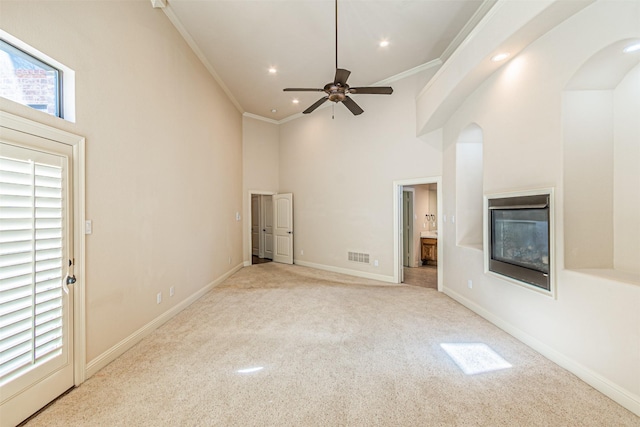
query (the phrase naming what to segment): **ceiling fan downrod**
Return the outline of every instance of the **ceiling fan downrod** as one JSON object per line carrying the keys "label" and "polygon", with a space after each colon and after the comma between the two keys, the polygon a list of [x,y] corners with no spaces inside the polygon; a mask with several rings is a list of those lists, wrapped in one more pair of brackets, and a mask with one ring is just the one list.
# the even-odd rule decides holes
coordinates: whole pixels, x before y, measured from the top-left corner
{"label": "ceiling fan downrod", "polygon": [[[335,58],[336,72],[333,82],[328,83],[322,88],[285,88],[284,91],[323,92],[327,94],[321,98],[305,110],[304,109],[303,114],[309,114],[315,110],[327,101],[333,102],[334,104],[340,102],[356,116],[365,112],[349,95],[358,94],[378,94],[389,95],[393,93],[392,87],[351,87],[346,83],[351,71],[338,68],[338,0],[335,0]],[[332,108],[332,118],[334,118],[334,111]]]}
{"label": "ceiling fan downrod", "polygon": [[338,69],[338,4],[337,0],[335,0],[335,68]]}

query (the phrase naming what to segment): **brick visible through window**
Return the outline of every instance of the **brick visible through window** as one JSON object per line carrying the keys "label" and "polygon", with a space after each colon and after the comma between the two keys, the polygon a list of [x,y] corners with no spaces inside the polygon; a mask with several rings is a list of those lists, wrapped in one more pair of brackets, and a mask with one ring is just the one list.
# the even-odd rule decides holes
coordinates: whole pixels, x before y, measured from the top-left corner
{"label": "brick visible through window", "polygon": [[60,85],[61,79],[61,71],[30,55],[1,39],[0,40],[0,96],[55,116],[62,117]]}

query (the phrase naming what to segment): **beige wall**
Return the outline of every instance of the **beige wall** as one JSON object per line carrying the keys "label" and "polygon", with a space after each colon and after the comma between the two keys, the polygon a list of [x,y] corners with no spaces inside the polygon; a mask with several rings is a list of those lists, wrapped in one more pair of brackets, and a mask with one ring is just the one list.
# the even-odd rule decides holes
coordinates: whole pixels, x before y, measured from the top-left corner
{"label": "beige wall", "polygon": [[242,121],[243,157],[243,186],[245,190],[254,190],[277,191],[279,184],[279,138],[280,130],[278,125],[264,121],[249,117],[243,117]]}
{"label": "beige wall", "polygon": [[[332,107],[318,109],[313,114],[282,124],[280,132],[280,191],[294,193],[294,249],[296,262],[361,272],[388,279],[393,277],[393,180],[437,176],[441,174],[441,156],[440,133],[436,132],[423,138],[415,137],[415,97],[425,75],[415,75],[393,83],[394,93],[390,96],[362,95],[353,97],[366,112],[356,118],[342,105],[335,105],[335,119],[332,119]],[[360,264],[348,261],[347,251],[370,253],[371,264]],[[374,267],[373,260],[379,260],[379,267]]]}
{"label": "beige wall", "polygon": [[246,263],[250,262],[250,228],[249,215],[251,208],[249,196],[250,192],[267,193],[277,193],[279,189],[279,142],[280,130],[279,125],[250,117],[246,116],[242,120],[243,162],[243,206],[244,218],[243,261]]}
{"label": "beige wall", "polygon": [[429,205],[430,213],[436,216],[434,220],[426,224],[427,229],[433,231],[437,231],[437,227],[438,221],[437,219],[439,215],[438,204],[438,190],[436,184],[430,184],[429,187],[430,188],[429,193]]}
{"label": "beige wall", "polygon": [[614,237],[613,260],[613,266],[617,270],[640,275],[640,99],[640,65],[630,71],[617,87],[614,92],[614,147],[613,161],[614,165],[613,176],[613,233]]}
{"label": "beige wall", "polygon": [[[456,245],[456,225],[446,221],[438,234],[444,247],[444,290],[506,329],[542,349],[575,372],[600,380],[600,388],[626,396],[631,406],[640,407],[640,286],[564,269],[564,215],[562,92],[568,80],[588,57],[615,40],[639,36],[640,6],[637,2],[598,2],[546,34],[477,88],[441,130],[416,139],[415,97],[429,77],[428,72],[395,82],[393,96],[356,96],[366,113],[355,118],[340,104],[332,121],[330,107],[279,126],[241,117],[161,12],[150,7],[148,1],[112,2],[14,2],[0,1],[0,27],[74,69],[77,77],[77,124],[62,122],[0,99],[1,108],[87,137],[87,217],[94,220],[94,233],[87,237],[87,298],[88,360],[93,360],[185,298],[231,270],[242,258],[241,223],[235,220],[235,211],[248,212],[248,189],[294,192],[295,258],[302,263],[372,274],[384,278],[393,277],[393,181],[443,175],[443,205],[437,208],[449,218],[456,213],[456,141],[468,124],[477,123],[483,131],[483,183],[485,192],[552,186],[556,189],[558,299],[550,298],[483,274],[483,251]],[[345,257],[349,251],[368,252],[380,266],[352,264]],[[177,295],[167,299],[168,287],[176,285]],[[155,295],[162,290],[165,301],[156,306]],[[623,160],[633,161],[633,146]],[[623,186],[619,201],[630,191]],[[466,287],[469,278],[474,282],[473,290]],[[278,145],[277,159],[271,156]]]}
{"label": "beige wall", "polygon": [[[86,137],[86,216],[93,221],[93,234],[87,236],[86,283],[87,358],[89,363],[174,306],[223,275],[241,262],[241,223],[235,220],[235,213],[242,210],[241,191],[242,187],[241,116],[183,40],[161,10],[152,8],[148,1],[60,1],[4,1],[0,2],[0,28],[69,67],[76,72],[76,124],[47,116],[5,100],[0,103],[2,110],[49,124]],[[163,292],[163,303],[156,304],[157,292]],[[175,286],[176,295],[169,299],[170,286]]]}
{"label": "beige wall", "polygon": [[483,196],[483,138],[482,131],[477,125],[472,123],[461,132],[456,142],[456,209],[455,218],[457,243],[461,245],[476,248],[482,248],[483,242],[483,226],[482,222]]}
{"label": "beige wall", "polygon": [[613,244],[614,240],[613,225],[613,187],[614,155],[613,124],[613,92],[609,90],[575,90],[565,92],[563,96],[563,173],[565,194],[564,198],[565,248],[565,264],[567,268],[613,268]]}
{"label": "beige wall", "polygon": [[[456,225],[446,221],[440,235],[444,234],[444,291],[544,353],[636,412],[640,414],[640,286],[610,276],[568,270],[563,267],[567,225],[564,213],[568,189],[563,181],[563,130],[562,96],[567,83],[585,61],[605,47],[619,40],[640,37],[640,2],[595,2],[533,43],[496,72],[474,91],[449,119],[444,129],[444,157],[443,161],[444,213],[448,217],[456,212],[456,140],[470,123],[477,123],[483,131],[484,193],[551,187],[555,189],[557,299],[549,297],[483,273],[483,251],[456,245]],[[467,287],[467,280],[473,280],[473,289]],[[633,192],[626,192],[624,197],[636,197]],[[601,202],[594,196],[593,205],[598,206]],[[638,170],[638,157],[631,161]]]}

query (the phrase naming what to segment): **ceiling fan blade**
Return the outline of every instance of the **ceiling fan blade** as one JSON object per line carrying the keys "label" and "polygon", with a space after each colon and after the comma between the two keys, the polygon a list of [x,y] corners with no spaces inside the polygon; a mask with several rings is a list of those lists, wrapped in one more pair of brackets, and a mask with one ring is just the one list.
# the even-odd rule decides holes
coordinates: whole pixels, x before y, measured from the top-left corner
{"label": "ceiling fan blade", "polygon": [[349,92],[353,94],[384,94],[389,95],[393,93],[393,88],[389,87],[349,87]]}
{"label": "ceiling fan blade", "polygon": [[358,104],[349,97],[345,97],[345,99],[341,102],[355,115],[359,115],[363,113],[364,111]]}
{"label": "ceiling fan blade", "polygon": [[282,90],[285,91],[296,91],[315,92],[323,92],[324,90],[325,89],[317,88],[286,88]]}
{"label": "ceiling fan blade", "polygon": [[312,112],[329,99],[328,97],[323,97],[317,101],[312,105],[305,110],[304,109],[303,114],[308,114]]}
{"label": "ceiling fan blade", "polygon": [[349,70],[343,69],[338,69],[340,68],[336,69],[336,75],[335,73],[334,83],[339,83],[343,86],[345,86],[348,78],[351,73]]}

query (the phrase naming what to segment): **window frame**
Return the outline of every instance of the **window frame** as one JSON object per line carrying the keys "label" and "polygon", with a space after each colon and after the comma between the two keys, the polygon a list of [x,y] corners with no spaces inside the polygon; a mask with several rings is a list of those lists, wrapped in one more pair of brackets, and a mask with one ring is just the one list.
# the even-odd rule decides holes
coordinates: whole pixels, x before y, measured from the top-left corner
{"label": "window frame", "polygon": [[51,114],[25,104],[2,97],[4,99],[48,115],[60,118],[70,122],[75,122],[75,71],[59,62],[8,33],[0,29],[0,39],[7,44],[23,54],[31,60],[58,71],[58,80],[56,93],[58,114]]}

